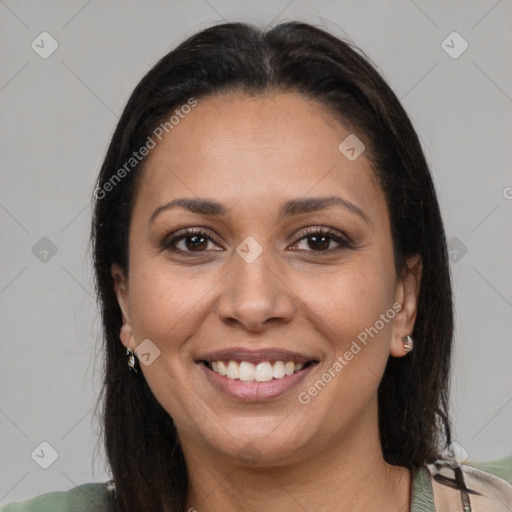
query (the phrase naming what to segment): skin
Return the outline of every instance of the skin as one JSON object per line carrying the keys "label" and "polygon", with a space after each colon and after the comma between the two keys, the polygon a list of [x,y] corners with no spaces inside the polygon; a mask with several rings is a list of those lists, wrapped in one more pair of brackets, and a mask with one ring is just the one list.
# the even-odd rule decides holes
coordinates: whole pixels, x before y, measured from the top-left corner
{"label": "skin", "polygon": [[[406,356],[401,338],[414,330],[422,260],[417,256],[408,259],[406,272],[399,277],[395,271],[388,207],[365,153],[351,163],[337,148],[351,132],[320,104],[293,93],[270,93],[254,96],[231,93],[199,100],[197,106],[151,151],[138,189],[130,227],[128,277],[115,265],[112,270],[116,292],[124,320],[119,339],[133,351],[146,338],[156,345],[161,353],[149,366],[139,365],[154,395],[176,424],[188,468],[190,482],[187,507],[201,511],[297,511],[410,510],[410,473],[406,468],[388,465],[383,459],[378,432],[377,390],[388,358]],[[220,393],[205,378],[195,359],[204,352],[237,346],[282,348],[315,355],[319,363],[296,388],[273,401],[244,403]],[[312,386],[347,350],[360,333],[372,325],[397,302],[402,308],[306,406],[299,403],[296,395]],[[363,210],[369,222],[341,206],[279,219],[278,208],[291,198],[339,196]],[[226,215],[201,215],[179,208],[163,211],[150,224],[150,216],[159,207],[178,197],[214,199],[227,207]],[[186,227],[197,228],[216,237],[201,241],[199,252],[189,238],[176,242],[174,250],[161,248],[162,241]],[[305,228],[329,228],[351,240],[351,247],[341,247],[334,240],[325,245],[303,232]],[[256,260],[248,264],[235,250],[248,235],[256,239],[263,251]],[[239,454],[251,448],[255,461],[248,464]]]}

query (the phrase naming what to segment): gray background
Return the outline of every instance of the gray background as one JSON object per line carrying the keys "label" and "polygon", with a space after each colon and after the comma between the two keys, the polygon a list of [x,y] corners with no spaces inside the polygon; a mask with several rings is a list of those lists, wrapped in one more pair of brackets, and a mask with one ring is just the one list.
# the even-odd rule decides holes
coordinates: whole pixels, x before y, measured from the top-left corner
{"label": "gray background", "polygon": [[[512,58],[511,1],[403,1],[264,0],[239,2],[232,0],[152,1],[28,1],[0,0],[1,73],[0,77],[1,131],[0,217],[2,240],[0,263],[0,306],[2,338],[0,364],[0,504],[52,490],[64,490],[83,482],[107,479],[102,450],[94,456],[98,426],[92,412],[100,383],[98,349],[99,319],[93,292],[90,256],[87,251],[90,217],[89,198],[110,137],[130,92],[152,64],[187,36],[216,22],[240,20],[263,24],[279,20],[297,19],[317,24],[340,37],[351,39],[373,60],[403,102],[421,138],[434,175],[451,249],[456,305],[456,353],[452,400],[455,438],[469,453],[470,460],[481,461],[512,455],[511,428],[512,422],[511,333],[512,325],[512,171]],[[50,33],[60,46],[45,60],[30,45],[44,30]],[[450,57],[440,44],[455,30],[470,44],[458,58]],[[50,462],[51,451],[43,446],[32,453],[45,440],[58,452],[58,459],[46,470],[36,463]],[[447,40],[453,51],[461,50],[461,40]],[[49,246],[46,236],[57,249],[56,254],[40,252]]]}

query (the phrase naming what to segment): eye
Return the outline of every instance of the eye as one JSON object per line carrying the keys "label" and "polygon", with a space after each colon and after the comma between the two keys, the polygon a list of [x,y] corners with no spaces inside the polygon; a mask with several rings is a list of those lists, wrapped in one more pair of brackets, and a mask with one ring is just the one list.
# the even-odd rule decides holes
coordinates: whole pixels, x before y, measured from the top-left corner
{"label": "eye", "polygon": [[[187,228],[179,232],[164,240],[161,245],[162,249],[167,249],[175,252],[188,253],[201,253],[206,252],[209,242],[213,242],[216,238],[214,235],[204,230],[191,228]],[[223,250],[221,249],[212,249],[215,250]],[[181,243],[181,247],[177,246]]]}
{"label": "eye", "polygon": [[[325,228],[310,228],[305,231],[304,234],[294,245],[299,244],[304,241],[312,250],[314,252],[333,252],[351,247],[350,243],[342,236],[333,230]],[[332,244],[333,242],[339,246],[332,248],[331,244]]]}
{"label": "eye", "polygon": [[[187,254],[208,252],[209,243],[218,244],[216,249],[210,249],[215,251],[224,250],[218,247],[220,244],[213,233],[197,228],[187,228],[172,235],[164,240],[161,245],[161,248],[175,252]],[[311,250],[306,252],[335,252],[342,249],[351,247],[350,243],[342,236],[334,230],[323,228],[309,228],[303,232],[303,236],[295,242],[294,246],[305,242]],[[338,247],[331,247],[334,242]]]}

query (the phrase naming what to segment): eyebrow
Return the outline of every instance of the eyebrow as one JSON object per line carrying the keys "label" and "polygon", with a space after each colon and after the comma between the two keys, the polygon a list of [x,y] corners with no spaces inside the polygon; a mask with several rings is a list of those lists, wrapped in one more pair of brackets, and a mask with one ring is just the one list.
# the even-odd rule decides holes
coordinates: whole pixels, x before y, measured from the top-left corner
{"label": "eyebrow", "polygon": [[[298,215],[323,210],[333,206],[340,206],[360,217],[368,224],[370,224],[369,218],[362,209],[351,202],[338,196],[330,196],[328,197],[315,197],[299,198],[288,201],[281,206],[278,216],[278,220],[288,216]],[[220,216],[228,214],[228,209],[222,204],[212,200],[199,198],[177,198],[155,209],[150,218],[150,224],[163,212],[176,208],[182,208],[194,213],[206,216]]]}

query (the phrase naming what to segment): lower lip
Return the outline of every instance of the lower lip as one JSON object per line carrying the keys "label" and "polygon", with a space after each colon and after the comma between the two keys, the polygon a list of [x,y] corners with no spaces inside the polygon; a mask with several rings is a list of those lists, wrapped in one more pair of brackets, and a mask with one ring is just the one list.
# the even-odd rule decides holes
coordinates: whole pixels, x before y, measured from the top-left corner
{"label": "lower lip", "polygon": [[278,398],[291,390],[296,386],[316,367],[318,363],[312,364],[293,374],[282,378],[264,382],[253,381],[247,382],[231,379],[215,372],[202,363],[198,363],[201,370],[212,385],[219,390],[229,396],[238,400],[249,402],[270,400]]}

